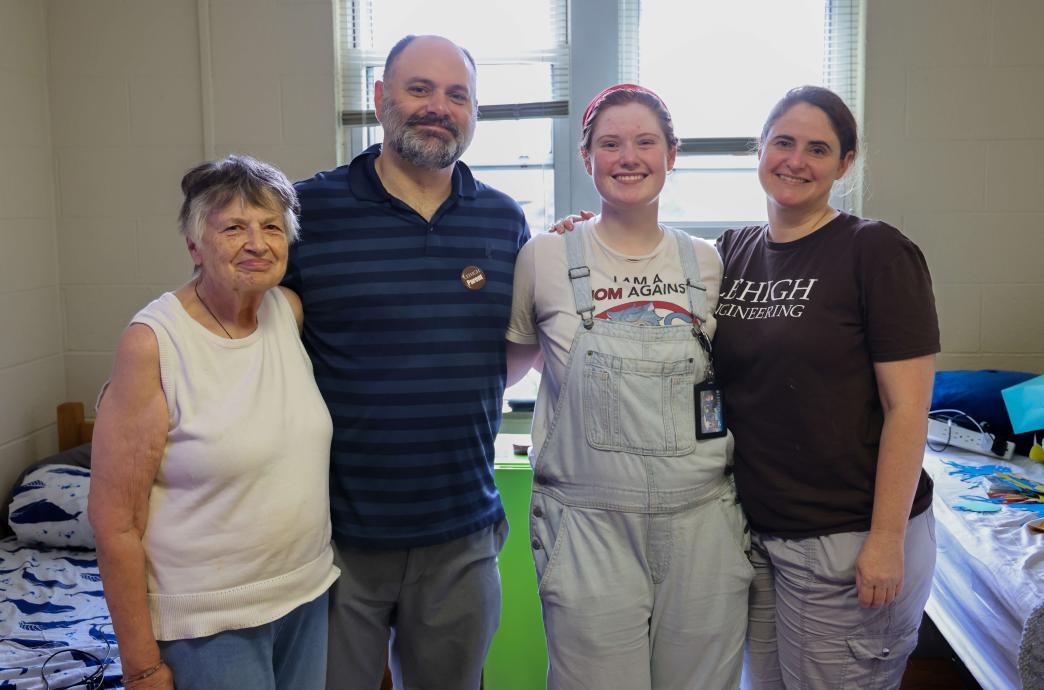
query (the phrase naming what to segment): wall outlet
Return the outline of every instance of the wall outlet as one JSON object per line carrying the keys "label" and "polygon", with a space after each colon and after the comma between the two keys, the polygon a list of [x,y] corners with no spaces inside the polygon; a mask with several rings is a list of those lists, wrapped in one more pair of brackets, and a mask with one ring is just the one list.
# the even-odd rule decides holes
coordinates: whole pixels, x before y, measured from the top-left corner
{"label": "wall outlet", "polygon": [[928,440],[934,445],[947,445],[951,447],[974,452],[989,456],[1010,459],[1014,452],[1014,443],[1009,441],[1004,454],[998,455],[991,450],[993,443],[992,437],[976,430],[970,430],[949,421],[929,418],[928,423]]}

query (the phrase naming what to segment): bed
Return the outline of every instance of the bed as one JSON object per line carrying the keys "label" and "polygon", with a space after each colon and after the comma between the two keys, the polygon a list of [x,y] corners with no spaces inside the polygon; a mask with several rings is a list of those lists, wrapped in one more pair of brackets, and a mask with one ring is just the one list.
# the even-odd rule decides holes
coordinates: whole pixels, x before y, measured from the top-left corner
{"label": "bed", "polygon": [[1044,690],[1044,533],[1030,530],[1026,525],[1044,515],[1006,506],[997,512],[984,513],[959,510],[954,506],[967,498],[986,496],[982,482],[963,478],[947,461],[978,469],[988,465],[1002,465],[1025,477],[1044,483],[1044,466],[1019,456],[1007,461],[968,452],[948,450],[940,452],[926,450],[924,466],[935,482],[934,508],[938,545],[938,557],[932,592],[925,611],[984,690]]}
{"label": "bed", "polygon": [[0,690],[29,690],[67,688],[122,688],[122,675],[117,647],[104,597],[89,525],[86,521],[86,495],[89,484],[91,422],[84,419],[82,403],[66,403],[58,408],[59,453],[30,466],[16,482],[9,500],[0,507],[0,615]]}

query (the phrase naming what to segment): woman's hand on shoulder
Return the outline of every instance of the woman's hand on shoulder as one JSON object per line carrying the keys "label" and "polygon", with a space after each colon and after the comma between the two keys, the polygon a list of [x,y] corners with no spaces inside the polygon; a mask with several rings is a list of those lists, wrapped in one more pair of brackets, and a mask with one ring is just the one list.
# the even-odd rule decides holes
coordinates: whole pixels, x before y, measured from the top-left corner
{"label": "woman's hand on shoulder", "polygon": [[563,234],[573,230],[576,223],[593,218],[596,214],[589,211],[580,211],[578,215],[570,215],[555,222],[552,226],[548,228],[548,232],[559,234]]}
{"label": "woman's hand on shoulder", "polygon": [[277,289],[281,290],[290,305],[295,317],[299,332],[303,329],[303,306],[300,297],[292,289],[279,285]]}

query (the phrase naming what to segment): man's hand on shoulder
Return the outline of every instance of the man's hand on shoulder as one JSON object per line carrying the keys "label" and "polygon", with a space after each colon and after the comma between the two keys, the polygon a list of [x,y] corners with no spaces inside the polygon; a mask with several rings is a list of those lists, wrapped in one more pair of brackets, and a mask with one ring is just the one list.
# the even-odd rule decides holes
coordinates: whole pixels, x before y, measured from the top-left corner
{"label": "man's hand on shoulder", "polygon": [[576,223],[593,218],[596,214],[589,211],[580,211],[578,215],[570,215],[555,222],[552,226],[548,228],[548,232],[559,234],[563,234],[573,230]]}

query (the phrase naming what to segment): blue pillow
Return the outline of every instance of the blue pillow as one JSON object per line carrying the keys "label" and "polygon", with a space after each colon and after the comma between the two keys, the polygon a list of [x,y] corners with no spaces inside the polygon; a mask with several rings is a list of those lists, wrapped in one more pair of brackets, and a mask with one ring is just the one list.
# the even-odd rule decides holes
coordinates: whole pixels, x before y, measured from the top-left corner
{"label": "blue pillow", "polygon": [[[1033,433],[1014,435],[1010,420],[1000,390],[1039,376],[1037,373],[993,370],[971,371],[938,371],[935,376],[932,404],[932,409],[956,409],[966,413],[980,423],[987,422],[990,432],[1014,441],[1016,453],[1026,456],[1033,441]],[[961,426],[968,426],[966,419]],[[962,420],[954,419],[955,423]]]}

